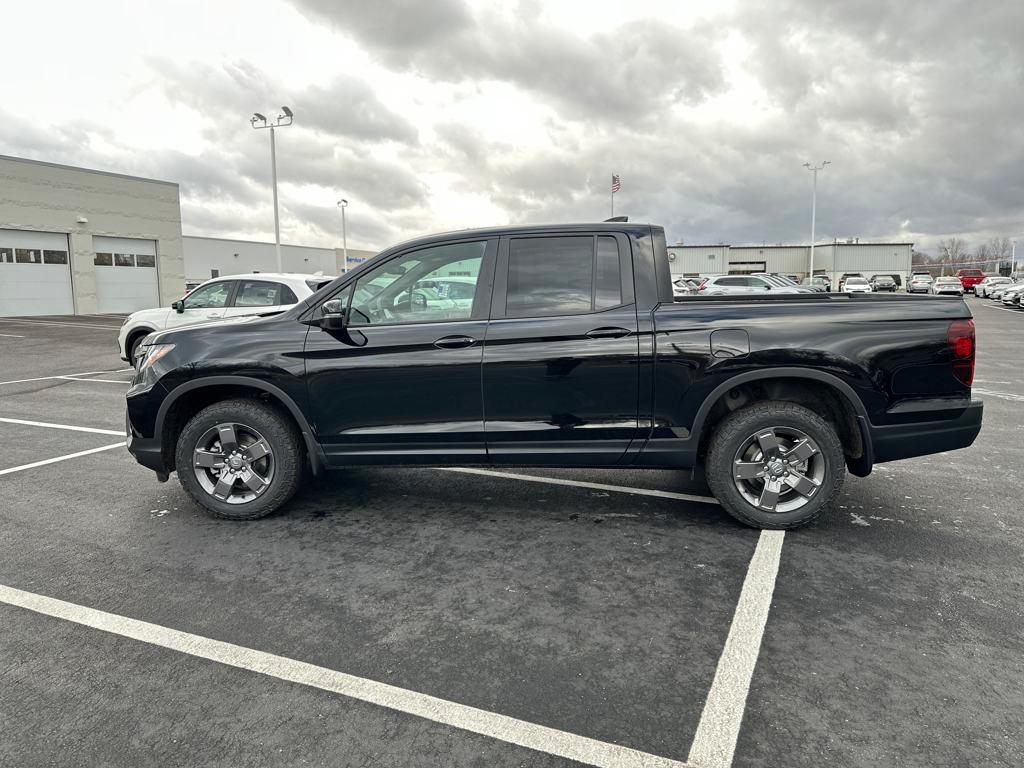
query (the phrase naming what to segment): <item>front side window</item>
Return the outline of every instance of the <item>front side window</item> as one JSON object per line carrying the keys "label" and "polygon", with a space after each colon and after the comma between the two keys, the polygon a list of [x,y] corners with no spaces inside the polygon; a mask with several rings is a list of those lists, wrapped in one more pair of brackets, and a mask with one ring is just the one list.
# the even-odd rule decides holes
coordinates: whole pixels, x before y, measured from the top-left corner
{"label": "front side window", "polygon": [[200,287],[184,299],[184,309],[225,308],[231,287],[231,281],[225,281]]}
{"label": "front side window", "polygon": [[[418,322],[438,322],[469,319],[471,315],[487,241],[443,245],[417,250],[390,260],[357,280],[351,300],[350,324],[354,326],[399,324]],[[451,290],[454,283],[461,285],[456,291]],[[458,280],[447,280],[458,275]]]}
{"label": "front side window", "polygon": [[554,237],[515,238],[510,241],[506,303],[506,317],[529,317],[583,314],[620,305],[623,301],[618,245],[614,237],[567,236]]}

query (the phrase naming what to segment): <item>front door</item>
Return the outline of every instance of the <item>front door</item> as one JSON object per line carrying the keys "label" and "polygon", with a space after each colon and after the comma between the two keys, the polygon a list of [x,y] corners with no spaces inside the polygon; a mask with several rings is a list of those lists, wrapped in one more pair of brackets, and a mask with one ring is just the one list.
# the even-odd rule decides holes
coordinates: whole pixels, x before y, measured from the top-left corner
{"label": "front door", "polygon": [[633,288],[630,248],[627,238],[611,235],[518,236],[502,240],[496,272],[494,295],[483,360],[483,386],[489,459],[496,464],[615,465],[638,434],[639,361],[638,324]]}
{"label": "front door", "polygon": [[[315,428],[329,461],[334,465],[399,462],[408,463],[418,458],[425,464],[486,462],[480,372],[497,239],[430,246],[395,255],[331,297],[343,299],[348,307],[349,327],[338,332],[311,326],[305,349],[310,410]],[[475,287],[471,298],[459,298],[439,287],[452,280]]]}
{"label": "front door", "polygon": [[172,310],[167,314],[166,327],[170,328],[197,323],[219,320],[224,317],[232,293],[236,284],[235,280],[223,280],[199,287],[182,300],[183,311]]}

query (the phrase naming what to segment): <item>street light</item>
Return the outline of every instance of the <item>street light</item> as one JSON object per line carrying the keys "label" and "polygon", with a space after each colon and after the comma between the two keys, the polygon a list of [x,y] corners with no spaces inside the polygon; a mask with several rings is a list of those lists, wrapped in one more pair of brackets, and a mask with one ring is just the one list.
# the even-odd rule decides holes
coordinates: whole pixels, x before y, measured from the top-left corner
{"label": "street light", "polygon": [[820,165],[814,166],[809,163],[804,163],[803,166],[813,172],[812,201],[811,234],[809,261],[808,277],[813,277],[813,271],[815,240],[816,206],[816,196],[817,176],[818,172],[831,162],[829,161],[823,161]]}
{"label": "street light", "polygon": [[274,213],[276,259],[278,273],[283,272],[283,268],[280,241],[280,236],[277,181],[275,132],[277,128],[290,126],[293,122],[293,114],[289,107],[282,105],[281,110],[283,114],[279,114],[274,123],[270,123],[263,114],[255,112],[249,122],[254,129],[270,129],[270,137],[272,172],[273,201]]}
{"label": "street light", "polygon": [[348,199],[340,199],[337,203],[338,208],[341,210],[342,216],[343,238],[343,273],[347,273],[348,269],[347,244],[347,239],[346,216],[345,214],[348,203]]}

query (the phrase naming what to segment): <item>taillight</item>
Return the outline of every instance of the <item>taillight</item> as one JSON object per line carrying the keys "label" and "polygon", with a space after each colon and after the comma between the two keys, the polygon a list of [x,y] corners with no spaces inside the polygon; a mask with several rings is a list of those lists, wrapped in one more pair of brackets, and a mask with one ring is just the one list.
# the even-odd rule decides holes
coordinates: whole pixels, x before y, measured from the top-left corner
{"label": "taillight", "polygon": [[956,320],[950,324],[947,335],[947,339],[953,354],[953,374],[964,385],[970,387],[973,381],[975,366],[975,326],[972,319]]}
{"label": "taillight", "polygon": [[702,282],[698,287],[698,292],[703,291],[706,289],[706,282]]}

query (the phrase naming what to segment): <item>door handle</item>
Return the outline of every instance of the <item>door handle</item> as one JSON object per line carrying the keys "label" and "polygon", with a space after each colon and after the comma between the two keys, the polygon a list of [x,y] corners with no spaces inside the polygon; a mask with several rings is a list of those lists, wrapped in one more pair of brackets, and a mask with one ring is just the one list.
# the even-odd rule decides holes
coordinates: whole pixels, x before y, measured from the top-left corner
{"label": "door handle", "polygon": [[468,336],[460,335],[441,337],[433,343],[435,347],[445,349],[456,349],[469,347],[476,344],[476,339]]}
{"label": "door handle", "polygon": [[592,330],[585,334],[589,338],[595,339],[602,338],[620,338],[630,335],[631,331],[627,329],[618,327],[605,327]]}
{"label": "door handle", "polygon": [[220,318],[222,315],[222,313],[208,313],[206,318]]}

